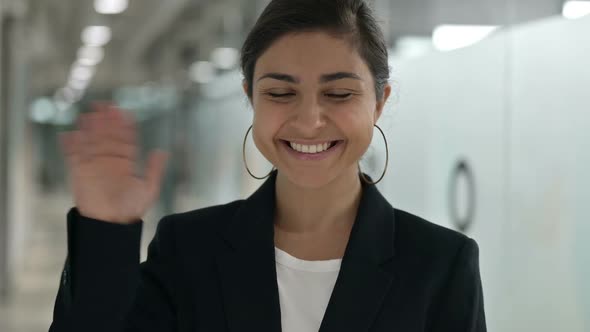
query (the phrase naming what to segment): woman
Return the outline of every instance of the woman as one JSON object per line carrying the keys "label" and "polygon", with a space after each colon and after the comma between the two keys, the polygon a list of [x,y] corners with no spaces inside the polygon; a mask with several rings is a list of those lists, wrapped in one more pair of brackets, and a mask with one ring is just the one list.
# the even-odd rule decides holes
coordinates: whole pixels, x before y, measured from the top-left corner
{"label": "woman", "polygon": [[243,88],[254,110],[252,135],[258,149],[276,167],[257,191],[246,199],[162,218],[144,263],[138,264],[142,216],[156,198],[166,157],[163,153],[153,153],[143,178],[135,175],[136,148],[132,121],[114,107],[105,106],[82,119],[79,130],[65,134],[63,142],[71,174],[76,207],[68,213],[68,256],[56,302],[51,331],[298,331],[486,331],[478,263],[478,247],[472,239],[392,207],[376,188],[371,179],[359,171],[358,162],[367,149],[390,92],[387,53],[383,37],[368,6],[361,0],[273,0],[261,15],[242,48]]}

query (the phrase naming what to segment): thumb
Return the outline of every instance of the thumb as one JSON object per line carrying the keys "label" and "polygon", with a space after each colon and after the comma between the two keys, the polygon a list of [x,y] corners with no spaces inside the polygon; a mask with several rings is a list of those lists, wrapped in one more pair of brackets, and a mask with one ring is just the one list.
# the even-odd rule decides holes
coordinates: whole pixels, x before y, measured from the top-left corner
{"label": "thumb", "polygon": [[168,153],[164,151],[158,150],[151,153],[148,159],[146,171],[146,178],[148,189],[153,202],[158,197],[162,179],[167,162],[168,158]]}

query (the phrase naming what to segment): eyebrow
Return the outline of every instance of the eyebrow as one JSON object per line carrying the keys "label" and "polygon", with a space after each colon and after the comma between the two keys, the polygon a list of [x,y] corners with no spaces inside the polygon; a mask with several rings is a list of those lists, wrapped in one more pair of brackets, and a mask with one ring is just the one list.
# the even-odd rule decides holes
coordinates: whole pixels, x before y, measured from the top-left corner
{"label": "eyebrow", "polygon": [[326,74],[321,76],[320,81],[322,83],[343,79],[349,79],[362,80],[361,77],[354,73],[348,72],[335,72],[337,73]]}
{"label": "eyebrow", "polygon": [[[348,72],[337,72],[335,73],[325,74],[321,75],[320,79],[320,83],[325,83],[337,80],[344,79],[349,79],[362,80],[360,76],[354,73]],[[257,81],[267,78],[283,81],[291,83],[299,83],[300,81],[299,79],[291,75],[286,74],[282,73],[268,73],[261,76]]]}

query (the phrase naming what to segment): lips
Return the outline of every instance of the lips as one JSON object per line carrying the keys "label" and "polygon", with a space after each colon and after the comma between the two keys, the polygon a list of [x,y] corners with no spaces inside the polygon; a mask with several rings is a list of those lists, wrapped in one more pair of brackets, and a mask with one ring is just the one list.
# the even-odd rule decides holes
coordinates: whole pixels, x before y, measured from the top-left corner
{"label": "lips", "polygon": [[[328,145],[327,149],[321,152],[327,151],[334,147],[338,142],[341,142],[341,140],[335,140],[329,141],[329,140],[318,142],[320,143],[300,143],[296,141],[280,140],[284,144],[290,149],[297,152],[302,153],[308,153],[306,152],[302,152],[297,150],[292,147],[291,143],[299,144],[303,145],[312,146],[323,145],[321,144],[327,143]],[[312,154],[314,153],[309,153]]]}

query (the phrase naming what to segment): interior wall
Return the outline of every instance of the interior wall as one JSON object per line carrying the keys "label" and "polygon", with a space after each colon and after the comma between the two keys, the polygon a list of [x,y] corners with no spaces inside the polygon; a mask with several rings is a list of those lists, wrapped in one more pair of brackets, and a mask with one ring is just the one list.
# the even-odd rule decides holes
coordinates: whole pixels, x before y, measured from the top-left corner
{"label": "interior wall", "polygon": [[[397,62],[397,70],[394,79],[400,92],[399,105],[390,105],[394,120],[385,118],[384,126],[392,129],[388,133],[393,159],[388,174],[380,186],[394,205],[434,222],[463,232],[477,240],[480,247],[480,262],[489,330],[497,331],[587,331],[590,326],[590,287],[586,284],[590,274],[590,249],[586,240],[590,235],[587,201],[590,197],[588,167],[590,160],[589,143],[590,121],[587,93],[590,82],[590,18],[571,21],[557,16],[505,29],[471,47],[446,53],[435,53],[416,59]],[[467,167],[458,167],[463,159]]]}

